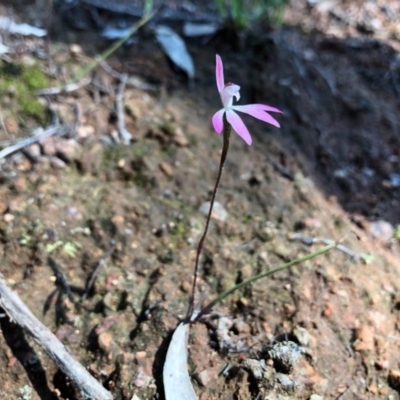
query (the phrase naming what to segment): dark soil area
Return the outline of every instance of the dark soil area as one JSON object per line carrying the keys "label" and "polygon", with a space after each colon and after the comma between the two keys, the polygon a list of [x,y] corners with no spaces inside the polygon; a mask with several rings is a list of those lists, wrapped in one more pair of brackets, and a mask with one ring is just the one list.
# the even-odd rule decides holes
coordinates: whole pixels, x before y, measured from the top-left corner
{"label": "dark soil area", "polygon": [[[211,117],[221,106],[215,82],[215,53],[224,59],[225,79],[241,86],[240,104],[261,103],[281,108],[280,130],[250,118],[244,118],[254,139],[250,148],[234,132],[217,200],[227,213],[227,218],[213,218],[201,262],[200,285],[208,302],[220,292],[249,277],[320,248],[328,240],[341,240],[344,247],[255,283],[233,295],[213,309],[214,313],[191,327],[188,368],[199,399],[400,399],[400,384],[400,53],[400,7],[397,1],[292,1],[285,13],[282,27],[258,25],[240,36],[225,29],[208,38],[185,39],[197,71],[192,82],[167,59],[146,25],[130,45],[122,47],[106,61],[113,70],[130,76],[123,93],[125,124],[133,139],[125,145],[118,135],[118,79],[99,66],[77,90],[32,99],[22,104],[15,79],[34,92],[38,83],[60,87],[110,45],[93,26],[91,5],[84,1],[80,31],[71,25],[71,15],[57,8],[52,18],[51,39],[2,36],[4,44],[16,50],[0,61],[1,147],[57,120],[67,129],[0,160],[0,272],[36,315],[117,399],[163,399],[162,367],[171,333],[187,311],[197,245],[206,221],[199,207],[210,199],[218,168],[223,139],[212,130]],[[80,395],[38,345],[5,316],[0,319],[0,397],[6,399],[80,399]],[[14,20],[50,27],[40,2],[16,2],[0,5],[0,15],[12,15]],[[279,346],[294,346],[299,358],[289,369],[272,356]],[[96,267],[99,271],[92,290],[85,292],[87,283]],[[99,15],[104,19],[120,18],[101,8]],[[182,22],[169,20],[168,24],[179,31]],[[18,75],[9,74],[9,66],[18,66]]]}

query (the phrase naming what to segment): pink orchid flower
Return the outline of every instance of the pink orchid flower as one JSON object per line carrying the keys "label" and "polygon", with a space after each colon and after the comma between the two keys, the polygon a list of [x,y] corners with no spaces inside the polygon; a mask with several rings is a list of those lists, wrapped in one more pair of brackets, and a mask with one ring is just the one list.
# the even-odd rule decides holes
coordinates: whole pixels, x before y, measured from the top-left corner
{"label": "pink orchid flower", "polygon": [[237,105],[233,105],[234,96],[237,102],[240,98],[240,86],[232,83],[226,83],[225,85],[224,79],[223,64],[220,56],[216,54],[216,81],[218,90],[224,107],[213,115],[212,119],[212,123],[215,130],[218,134],[221,134],[223,127],[223,116],[226,112],[226,118],[228,122],[240,137],[250,146],[252,142],[252,138],[247,128],[239,115],[234,111],[239,111],[250,115],[258,119],[273,125],[279,128],[279,123],[266,111],[282,113],[279,109],[266,105],[261,104]]}

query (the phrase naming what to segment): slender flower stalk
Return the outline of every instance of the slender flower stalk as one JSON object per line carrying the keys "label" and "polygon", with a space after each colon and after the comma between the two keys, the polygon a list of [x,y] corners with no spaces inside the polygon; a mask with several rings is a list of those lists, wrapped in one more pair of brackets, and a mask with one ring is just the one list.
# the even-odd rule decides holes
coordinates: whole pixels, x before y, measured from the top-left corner
{"label": "slender flower stalk", "polygon": [[215,185],[213,190],[208,213],[206,220],[206,225],[202,236],[200,239],[197,249],[194,271],[194,276],[193,280],[192,293],[188,313],[188,317],[191,321],[195,319],[199,310],[195,310],[195,304],[194,304],[197,285],[198,270],[200,257],[204,244],[205,239],[208,232],[209,225],[217,192],[219,187],[221,178],[229,148],[229,142],[231,129],[231,125],[227,123],[226,119],[224,116],[223,141],[223,146],[221,154],[220,163],[217,177]]}

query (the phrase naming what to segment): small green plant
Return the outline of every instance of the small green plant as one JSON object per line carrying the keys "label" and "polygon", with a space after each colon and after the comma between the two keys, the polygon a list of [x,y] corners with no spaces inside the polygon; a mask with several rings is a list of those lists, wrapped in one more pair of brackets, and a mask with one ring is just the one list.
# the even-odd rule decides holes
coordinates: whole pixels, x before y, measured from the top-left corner
{"label": "small green plant", "polygon": [[228,24],[232,24],[234,28],[239,30],[248,28],[256,22],[264,20],[280,23],[282,19],[283,12],[288,0],[216,0],[216,4],[219,12]]}
{"label": "small green plant", "polygon": [[45,248],[47,253],[50,254],[56,250],[59,249],[64,253],[70,257],[75,259],[76,252],[82,247],[78,242],[74,241],[67,241],[65,242],[61,240],[57,240],[56,242],[46,244]]}

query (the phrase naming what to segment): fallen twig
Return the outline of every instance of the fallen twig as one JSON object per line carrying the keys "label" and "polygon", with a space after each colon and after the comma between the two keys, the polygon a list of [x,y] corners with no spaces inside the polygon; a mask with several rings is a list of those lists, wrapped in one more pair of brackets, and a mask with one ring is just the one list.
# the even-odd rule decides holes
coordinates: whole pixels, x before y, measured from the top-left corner
{"label": "fallen twig", "polygon": [[[143,82],[140,78],[133,76],[129,76],[125,84],[141,90],[148,90],[153,91],[157,90],[157,86],[149,83]],[[104,61],[100,61],[100,66],[109,74],[116,79],[121,80],[123,75],[117,71],[112,68],[108,63]]]}
{"label": "fallen twig", "polygon": [[118,133],[124,144],[129,144],[133,136],[127,131],[125,127],[124,110],[124,102],[123,100],[126,83],[128,78],[128,74],[122,74],[120,82],[118,88],[116,99],[116,111],[117,115]]}
{"label": "fallen twig", "polygon": [[37,90],[36,93],[38,95],[55,95],[57,94],[71,92],[79,89],[87,85],[91,82],[91,77],[84,77],[83,79],[78,82],[71,83],[66,85],[62,87],[53,87]]}
{"label": "fallen twig", "polygon": [[67,131],[66,126],[60,125],[53,125],[33,136],[26,138],[22,139],[16,143],[8,147],[7,147],[0,151],[0,159],[4,158],[22,149],[47,137],[57,134],[61,134]]}
{"label": "fallen twig", "polygon": [[[330,239],[322,238],[318,238],[306,235],[299,233],[295,233],[289,237],[289,240],[294,241],[300,241],[306,245],[310,245],[316,243],[322,243],[326,245],[331,245],[337,242],[335,241]],[[359,254],[354,252],[350,249],[346,247],[339,243],[339,244],[336,245],[336,248],[356,260],[357,260],[363,257]]]}
{"label": "fallen twig", "polygon": [[1,110],[0,113],[0,126],[3,131],[5,134],[5,135],[9,137],[10,136],[8,132],[6,125],[5,127],[4,119],[3,121]]}
{"label": "fallen twig", "polygon": [[63,345],[48,328],[43,325],[31,312],[25,304],[20,298],[17,293],[11,290],[6,283],[2,275],[0,273],[0,306],[10,318],[12,320],[28,332],[38,344],[45,350],[49,357],[53,359],[57,365],[80,391],[84,397],[88,399],[105,400],[112,400],[111,394],[78,362],[74,358]]}

